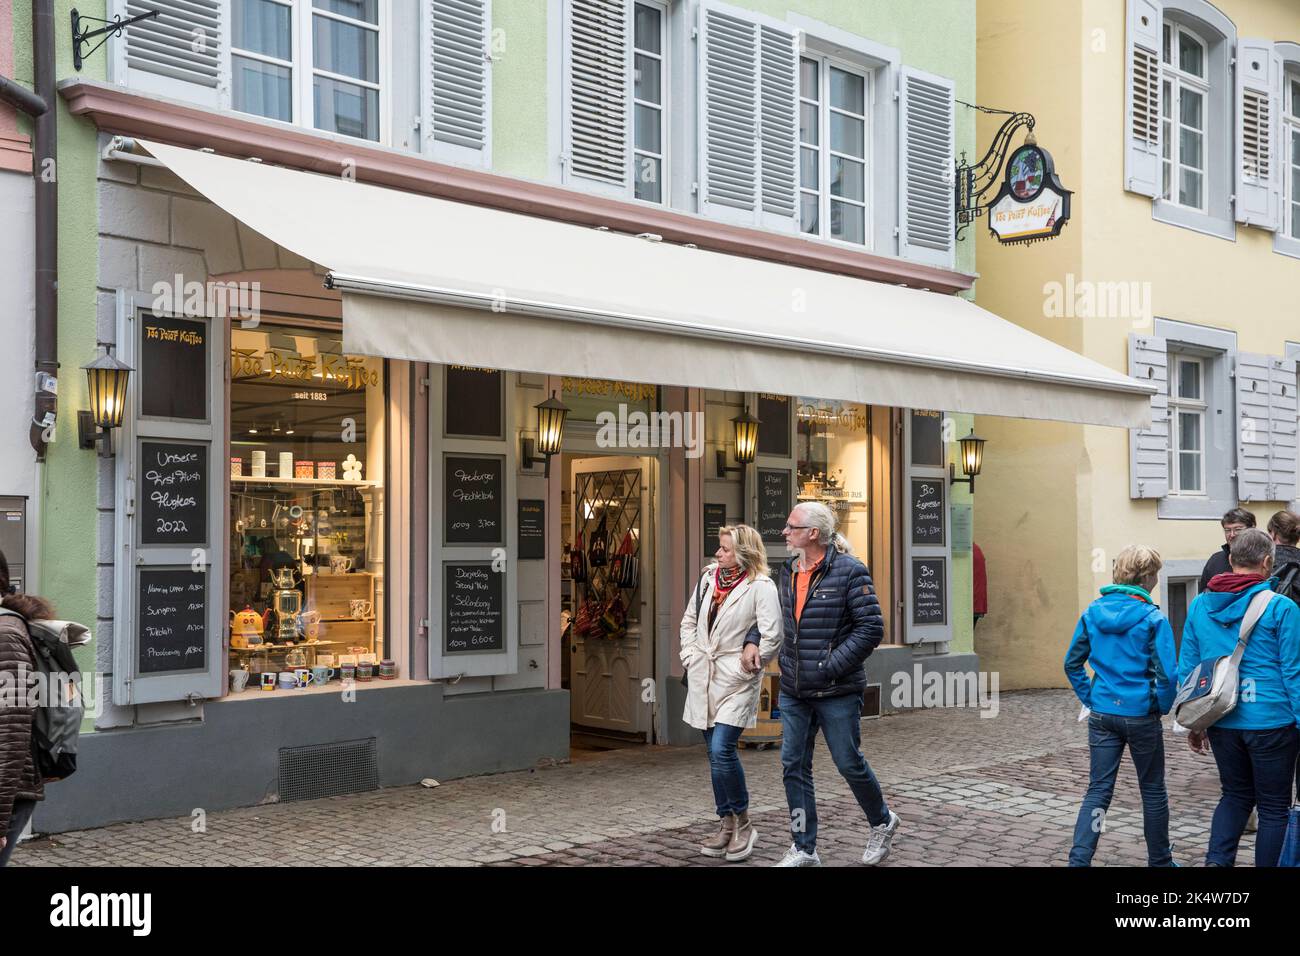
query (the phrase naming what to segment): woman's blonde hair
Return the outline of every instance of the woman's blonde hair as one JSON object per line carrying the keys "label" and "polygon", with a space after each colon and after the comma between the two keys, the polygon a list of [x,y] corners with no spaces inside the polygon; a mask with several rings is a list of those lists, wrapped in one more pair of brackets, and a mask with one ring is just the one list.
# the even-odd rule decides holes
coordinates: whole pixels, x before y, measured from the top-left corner
{"label": "woman's blonde hair", "polygon": [[766,550],[760,534],[757,530],[750,526],[741,524],[730,526],[724,526],[718,531],[719,538],[725,534],[733,539],[733,551],[739,564],[745,572],[754,576],[770,577],[770,569],[767,562]]}
{"label": "woman's blonde hair", "polygon": [[1138,545],[1130,545],[1122,550],[1116,557],[1113,572],[1113,583],[1124,585],[1137,585],[1149,589],[1158,579],[1163,563],[1160,555],[1154,548]]}

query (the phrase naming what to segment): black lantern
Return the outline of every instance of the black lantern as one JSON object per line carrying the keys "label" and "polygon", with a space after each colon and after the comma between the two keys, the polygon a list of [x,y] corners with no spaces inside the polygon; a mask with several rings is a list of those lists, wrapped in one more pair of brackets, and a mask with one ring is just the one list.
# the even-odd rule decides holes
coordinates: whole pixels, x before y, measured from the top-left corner
{"label": "black lantern", "polygon": [[742,466],[753,462],[755,458],[760,421],[745,410],[742,414],[732,419],[735,433],[736,457],[739,466],[729,468],[726,464],[725,450],[717,449],[717,465],[718,477],[724,477],[726,473],[742,471]]}
{"label": "black lantern", "polygon": [[968,483],[972,494],[974,490],[974,479],[980,473],[982,466],[983,447],[985,440],[976,436],[972,429],[970,433],[959,441],[962,467],[965,478],[959,479],[955,477],[955,465],[950,463],[950,483]]}
{"label": "black lantern", "polygon": [[90,410],[78,411],[79,446],[84,449],[92,448],[101,440],[107,441],[112,429],[120,426],[122,422],[129,378],[132,369],[107,351],[83,367],[87,375]]}
{"label": "black lantern", "polygon": [[[565,420],[569,409],[557,398],[554,391],[551,397],[535,406],[537,413],[537,428],[536,453],[542,455],[546,460],[545,474],[548,478],[550,458],[562,449]],[[534,439],[524,438],[522,442],[522,458],[525,469],[532,466],[534,453]]]}

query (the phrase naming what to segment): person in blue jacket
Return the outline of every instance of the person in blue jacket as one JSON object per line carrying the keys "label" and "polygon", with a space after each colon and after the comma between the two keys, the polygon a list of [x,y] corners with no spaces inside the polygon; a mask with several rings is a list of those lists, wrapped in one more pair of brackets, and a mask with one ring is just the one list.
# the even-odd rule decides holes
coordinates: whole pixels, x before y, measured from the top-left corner
{"label": "person in blue jacket", "polygon": [[[1172,866],[1161,716],[1169,711],[1175,695],[1175,649],[1171,626],[1151,597],[1163,563],[1158,552],[1146,546],[1129,546],[1116,557],[1112,585],[1106,586],[1080,617],[1065,659],[1065,671],[1078,698],[1089,711],[1090,782],[1077,818],[1069,861],[1070,866],[1089,866],[1096,850],[1126,745],[1137,773],[1142,805],[1149,866]],[[1085,674],[1085,662],[1094,671],[1091,681]]]}
{"label": "person in blue jacket", "polygon": [[[1288,596],[1274,596],[1250,635],[1240,664],[1237,706],[1204,733],[1189,733],[1189,745],[1195,753],[1205,753],[1207,740],[1218,768],[1223,794],[1213,815],[1206,866],[1233,866],[1244,827],[1253,807],[1258,807],[1255,866],[1276,866],[1281,853],[1300,743],[1300,609]],[[1232,571],[1211,577],[1207,591],[1197,596],[1188,611],[1179,658],[1180,684],[1201,661],[1233,653],[1242,620],[1254,595],[1270,588],[1276,550],[1268,533],[1250,528],[1233,538],[1229,555]]]}

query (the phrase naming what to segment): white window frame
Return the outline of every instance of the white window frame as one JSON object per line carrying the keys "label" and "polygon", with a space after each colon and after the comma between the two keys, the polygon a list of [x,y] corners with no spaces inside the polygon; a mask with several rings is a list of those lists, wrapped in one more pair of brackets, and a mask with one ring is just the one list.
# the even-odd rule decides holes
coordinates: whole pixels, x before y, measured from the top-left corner
{"label": "white window frame", "polygon": [[[848,248],[871,251],[874,247],[873,211],[874,207],[872,114],[875,92],[873,71],[867,70],[841,59],[805,48],[800,51],[800,77],[804,59],[816,63],[818,68],[818,100],[814,102],[803,95],[802,86],[798,92],[799,105],[809,104],[817,106],[818,141],[816,145],[799,140],[801,165],[803,148],[812,148],[817,150],[818,186],[818,228],[816,232],[805,232],[802,227],[802,197],[814,191],[802,185],[802,170],[799,174],[799,223],[800,235],[817,238]],[[830,143],[830,120],[832,112],[856,117],[862,121],[864,130],[863,158],[833,153]],[[863,164],[863,201],[831,196],[830,189],[830,170],[832,154]],[[864,85],[864,112],[860,115],[832,107],[829,101],[831,67],[861,78]],[[832,200],[862,207],[864,211],[863,242],[859,243],[832,236],[830,229]]]}
{"label": "white window frame", "polygon": [[[1169,494],[1186,497],[1206,497],[1206,415],[1207,411],[1205,363],[1203,359],[1170,350],[1169,355],[1171,367],[1169,378],[1169,447],[1170,461]],[[1180,445],[1181,431],[1181,414],[1195,414],[1198,421],[1198,449],[1186,451],[1199,455],[1199,489],[1184,490],[1181,485],[1181,457],[1184,452]],[[1181,368],[1185,365],[1194,365],[1197,369],[1197,378],[1201,399],[1183,398],[1179,393],[1181,378]]]}
{"label": "white window frame", "polygon": [[1295,188],[1296,175],[1300,168],[1300,70],[1286,70],[1283,75],[1283,94],[1284,108],[1282,116],[1283,154],[1284,159],[1283,212],[1282,234],[1291,239],[1300,241],[1300,222],[1296,215],[1300,210],[1300,196]]}
{"label": "white window frame", "polygon": [[[631,183],[631,199],[654,206],[669,206],[670,190],[671,127],[669,110],[671,92],[670,73],[671,65],[669,19],[670,11],[667,0],[634,0],[629,25],[628,43],[632,51],[632,70],[630,123]],[[656,104],[636,97],[636,58],[637,54],[657,58],[660,63],[660,102]],[[660,15],[660,54],[654,54],[636,47],[636,8],[642,6],[657,9]],[[636,112],[638,105],[658,110],[660,117],[660,153],[656,154],[636,146]],[[657,157],[660,163],[660,200],[644,199],[636,195],[640,156]]]}
{"label": "white window frame", "polygon": [[[1169,170],[1169,188],[1167,194],[1162,194],[1163,201],[1187,209],[1208,214],[1209,195],[1210,115],[1210,81],[1204,76],[1199,77],[1183,71],[1180,66],[1180,54],[1185,37],[1201,49],[1203,68],[1208,75],[1210,62],[1210,50],[1208,42],[1180,23],[1165,20],[1162,30],[1162,86],[1161,95],[1162,109],[1167,108],[1170,115],[1160,117],[1162,126],[1168,125],[1164,138],[1169,157],[1162,156],[1162,178],[1165,170]],[[1202,102],[1202,128],[1198,131],[1202,137],[1201,168],[1183,164],[1180,154],[1181,137],[1173,134],[1183,129],[1181,118],[1181,97],[1185,90],[1199,94]],[[1201,205],[1195,206],[1182,203],[1180,192],[1180,173],[1184,167],[1199,174]],[[1167,34],[1172,34],[1168,60],[1164,60],[1164,40]]]}
{"label": "white window frame", "polygon": [[[286,68],[291,71],[291,123],[297,126],[368,143],[389,145],[391,134],[390,110],[392,55],[391,0],[378,0],[378,24],[373,24],[314,7],[313,0],[266,0],[290,9],[291,62],[235,47],[233,39],[233,21],[231,25],[231,65],[232,77],[231,108],[246,115],[261,116],[255,113],[247,113],[234,105],[233,94],[234,58],[241,57]],[[378,82],[371,82],[315,68],[312,47],[315,15],[378,33]],[[314,84],[317,76],[378,92],[379,127],[377,140],[319,128],[315,124],[314,107]]]}

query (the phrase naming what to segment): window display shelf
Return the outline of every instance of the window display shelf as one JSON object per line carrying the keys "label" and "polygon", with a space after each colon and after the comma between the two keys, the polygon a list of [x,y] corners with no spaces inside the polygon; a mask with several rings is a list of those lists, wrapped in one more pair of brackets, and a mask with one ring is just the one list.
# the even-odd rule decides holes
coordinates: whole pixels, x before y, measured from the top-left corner
{"label": "window display shelf", "polygon": [[366,480],[351,481],[340,479],[292,478],[270,477],[232,476],[230,480],[237,483],[295,486],[375,488],[380,486],[378,482]]}

